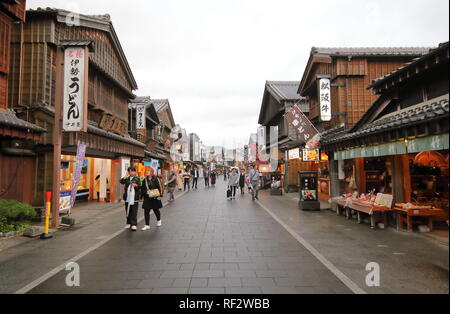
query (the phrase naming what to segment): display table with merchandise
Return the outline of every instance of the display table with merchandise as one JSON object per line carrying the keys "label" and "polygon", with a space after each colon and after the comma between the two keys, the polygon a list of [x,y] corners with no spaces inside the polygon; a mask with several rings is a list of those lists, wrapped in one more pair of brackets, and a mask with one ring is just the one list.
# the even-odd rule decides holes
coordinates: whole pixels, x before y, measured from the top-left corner
{"label": "display table with merchandise", "polygon": [[343,211],[349,221],[353,218],[353,214],[356,213],[359,224],[362,224],[364,220],[364,215],[368,215],[370,218],[371,229],[375,229],[377,224],[382,223],[385,227],[387,224],[387,213],[392,212],[391,208],[387,206],[383,206],[379,205],[374,202],[370,201],[365,201],[354,198],[348,197],[343,197],[332,200],[337,203],[337,214],[341,215]]}
{"label": "display table with merchandise", "polygon": [[432,208],[432,206],[419,206],[404,204],[396,204],[395,210],[397,217],[397,230],[404,230],[405,224],[407,232],[412,232],[414,225],[418,224],[422,224],[425,222],[428,227],[431,233],[434,229],[434,218],[443,216],[446,212],[442,209]]}

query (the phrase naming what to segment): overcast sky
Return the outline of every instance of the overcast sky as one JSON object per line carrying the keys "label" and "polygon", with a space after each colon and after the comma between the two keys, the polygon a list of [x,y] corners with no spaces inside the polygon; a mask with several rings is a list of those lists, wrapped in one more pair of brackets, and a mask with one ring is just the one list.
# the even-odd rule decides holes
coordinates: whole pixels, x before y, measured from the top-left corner
{"label": "overcast sky", "polygon": [[449,0],[443,0],[338,0],[306,1],[300,0],[136,0],[132,1],[92,0],[67,1],[63,0],[27,0],[27,8],[48,7],[62,8],[87,14],[110,14],[116,30],[139,86],[138,95],[156,98],[169,98],[176,121],[190,133],[196,132],[206,145],[222,145],[230,147],[248,143],[250,133],[256,133],[258,118],[266,80],[301,80],[312,47],[384,46],[434,46],[449,39]]}

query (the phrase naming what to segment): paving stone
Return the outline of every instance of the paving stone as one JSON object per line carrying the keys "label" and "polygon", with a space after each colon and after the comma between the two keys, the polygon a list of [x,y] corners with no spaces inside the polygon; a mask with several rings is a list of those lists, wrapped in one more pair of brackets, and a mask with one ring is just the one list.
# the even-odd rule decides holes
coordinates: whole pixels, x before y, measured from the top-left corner
{"label": "paving stone", "polygon": [[225,288],[193,288],[189,289],[189,294],[198,295],[206,295],[221,294],[225,294]]}
{"label": "paving stone", "polygon": [[230,288],[226,288],[226,294],[235,295],[255,295],[262,294],[262,290],[260,288],[252,287],[251,288],[247,287],[243,288],[238,288],[232,287]]}
{"label": "paving stone", "polygon": [[240,270],[238,271],[226,271],[225,273],[225,277],[228,278],[256,278],[256,272],[254,271],[248,271]]}
{"label": "paving stone", "polygon": [[237,287],[242,287],[242,283],[240,278],[210,278],[208,281],[208,287],[217,288]]}
{"label": "paving stone", "polygon": [[224,276],[224,271],[214,271],[211,270],[207,271],[194,271],[192,277],[195,278],[223,278]]}
{"label": "paving stone", "polygon": [[243,278],[242,281],[243,287],[269,287],[276,286],[275,282],[273,278]]}

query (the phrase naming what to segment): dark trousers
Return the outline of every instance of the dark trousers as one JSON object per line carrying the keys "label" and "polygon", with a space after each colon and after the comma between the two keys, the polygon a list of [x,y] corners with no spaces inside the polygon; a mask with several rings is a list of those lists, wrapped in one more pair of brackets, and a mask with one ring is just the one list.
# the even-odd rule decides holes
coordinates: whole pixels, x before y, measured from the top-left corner
{"label": "dark trousers", "polygon": [[192,188],[198,189],[198,178],[193,178],[193,183]]}
{"label": "dark trousers", "polygon": [[238,186],[232,186],[230,187],[232,194],[231,196],[233,197],[236,197],[237,187]]}
{"label": "dark trousers", "polygon": [[[144,209],[145,220],[146,226],[150,226],[150,213],[152,210],[152,209]],[[157,221],[161,221],[161,214],[160,209],[153,209],[153,211],[154,212],[157,219]]]}
{"label": "dark trousers", "polygon": [[190,181],[189,179],[185,179],[184,182],[184,191],[186,191],[187,187],[190,192]]}
{"label": "dark trousers", "polygon": [[128,212],[127,220],[127,224],[133,226],[137,226],[138,224],[138,209],[139,203],[137,202],[136,201],[134,205],[130,206],[129,211],[128,208],[128,203],[125,203],[125,210],[127,214]]}
{"label": "dark trousers", "polygon": [[205,186],[208,187],[210,186],[210,179],[209,178],[205,178]]}

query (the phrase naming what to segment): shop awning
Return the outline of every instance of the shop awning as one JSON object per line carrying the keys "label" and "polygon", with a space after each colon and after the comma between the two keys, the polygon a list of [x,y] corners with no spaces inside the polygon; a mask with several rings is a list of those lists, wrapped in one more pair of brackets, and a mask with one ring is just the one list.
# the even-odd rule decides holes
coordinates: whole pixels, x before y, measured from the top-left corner
{"label": "shop awning", "polygon": [[365,158],[389,156],[400,155],[411,153],[416,153],[430,151],[449,150],[449,134],[443,134],[439,135],[413,139],[406,142],[402,141],[372,146],[356,148],[343,151],[335,152],[335,160],[346,160],[358,158]]}

